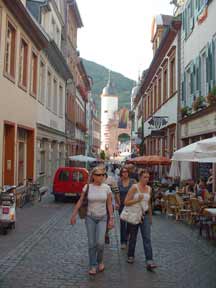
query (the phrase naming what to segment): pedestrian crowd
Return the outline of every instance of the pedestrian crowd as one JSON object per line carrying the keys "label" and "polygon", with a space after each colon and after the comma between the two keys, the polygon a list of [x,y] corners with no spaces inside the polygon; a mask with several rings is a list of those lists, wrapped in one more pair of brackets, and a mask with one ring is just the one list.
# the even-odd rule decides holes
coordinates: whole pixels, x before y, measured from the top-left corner
{"label": "pedestrian crowd", "polygon": [[105,167],[97,166],[90,173],[89,183],[83,187],[83,192],[79,200],[73,210],[70,222],[74,226],[78,213],[81,218],[85,218],[85,222],[88,240],[89,264],[89,275],[94,275],[105,270],[104,257],[104,245],[110,243],[109,232],[114,226],[114,211],[117,210],[119,214],[120,224],[120,237],[121,249],[127,251],[127,263],[132,264],[135,260],[135,249],[137,240],[137,236],[139,229],[141,233],[146,261],[146,267],[149,271],[157,267],[153,260],[153,256],[151,240],[151,235],[152,213],[151,204],[152,188],[148,185],[150,174],[147,169],[140,170],[139,174],[131,167],[124,166],[122,167],[116,167],[114,176],[108,175]]}

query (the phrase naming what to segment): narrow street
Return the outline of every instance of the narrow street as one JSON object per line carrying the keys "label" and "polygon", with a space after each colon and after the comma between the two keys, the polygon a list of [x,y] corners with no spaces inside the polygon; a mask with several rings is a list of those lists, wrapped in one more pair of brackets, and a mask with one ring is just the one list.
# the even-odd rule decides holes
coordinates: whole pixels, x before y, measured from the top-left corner
{"label": "narrow street", "polygon": [[141,238],[139,237],[136,253],[136,260],[134,264],[130,265],[126,263],[126,252],[120,249],[119,240],[119,227],[117,214],[115,219],[116,225],[111,234],[111,244],[106,246],[105,255],[106,272],[99,274],[94,278],[90,278],[87,273],[88,264],[87,237],[84,222],[78,219],[76,226],[69,225],[72,203],[54,203],[52,196],[43,199],[43,202],[33,207],[26,207],[18,210],[17,226],[15,231],[10,231],[6,236],[0,235],[0,288],[40,288],[111,287],[131,287],[135,288],[142,287],[165,287],[193,287],[214,288],[216,281],[215,269],[216,265],[216,249],[206,241],[198,236],[198,231],[176,222],[164,216],[156,215],[153,220],[153,243],[155,260],[159,266],[155,273],[147,272],[144,267],[144,257]]}

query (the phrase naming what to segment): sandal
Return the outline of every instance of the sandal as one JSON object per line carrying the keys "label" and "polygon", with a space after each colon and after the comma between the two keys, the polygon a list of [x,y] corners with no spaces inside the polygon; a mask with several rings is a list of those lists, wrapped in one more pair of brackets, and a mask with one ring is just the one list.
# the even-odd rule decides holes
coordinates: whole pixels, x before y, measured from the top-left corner
{"label": "sandal", "polygon": [[134,257],[128,257],[127,261],[129,264],[133,264],[134,262]]}
{"label": "sandal", "polygon": [[152,263],[147,263],[147,267],[146,265],[147,270],[153,271],[152,270],[158,267],[157,266],[155,263],[151,262]]}
{"label": "sandal", "polygon": [[98,272],[103,272],[105,269],[105,265],[102,263],[98,265]]}
{"label": "sandal", "polygon": [[97,271],[96,272],[96,268],[91,268],[88,273],[90,273],[88,274],[93,276],[96,275]]}

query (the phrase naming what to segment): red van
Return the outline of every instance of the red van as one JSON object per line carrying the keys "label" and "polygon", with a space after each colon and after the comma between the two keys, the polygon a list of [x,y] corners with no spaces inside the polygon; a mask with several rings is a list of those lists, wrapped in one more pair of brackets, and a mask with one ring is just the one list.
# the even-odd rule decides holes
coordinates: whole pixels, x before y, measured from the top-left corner
{"label": "red van", "polygon": [[53,188],[53,193],[56,201],[63,199],[64,197],[68,197],[79,198],[80,194],[81,193],[84,186],[88,181],[88,176],[89,174],[87,169],[79,167],[60,167],[56,172],[54,177]]}

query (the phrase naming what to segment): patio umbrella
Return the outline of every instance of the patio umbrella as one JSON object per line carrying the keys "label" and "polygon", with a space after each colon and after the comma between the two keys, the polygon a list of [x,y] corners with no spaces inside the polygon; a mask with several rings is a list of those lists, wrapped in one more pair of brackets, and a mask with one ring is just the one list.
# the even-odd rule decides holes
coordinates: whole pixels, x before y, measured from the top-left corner
{"label": "patio umbrella", "polygon": [[212,163],[216,163],[216,137],[211,137],[213,138],[204,139],[186,146],[180,149],[175,152],[174,153],[172,160],[183,161],[199,162],[203,162],[207,163],[208,162]]}
{"label": "patio umbrella", "polygon": [[69,156],[69,160],[73,161],[84,162],[94,162],[98,160],[95,158],[83,155],[75,155],[73,156]]}
{"label": "patio umbrella", "polygon": [[155,155],[148,155],[146,156],[142,156],[130,159],[126,162],[130,163],[144,165],[169,165],[171,164],[171,160],[163,156]]}
{"label": "patio umbrella", "polygon": [[[183,161],[195,162],[212,163],[216,163],[216,137],[212,137],[212,138],[205,139],[191,144],[180,149],[175,152],[174,153],[172,160]],[[216,164],[214,164],[213,167],[213,189],[215,192],[216,188]]]}
{"label": "patio umbrella", "polygon": [[173,177],[178,177],[180,176],[180,172],[179,163],[178,161],[172,161],[169,173],[169,177],[175,178]]}

